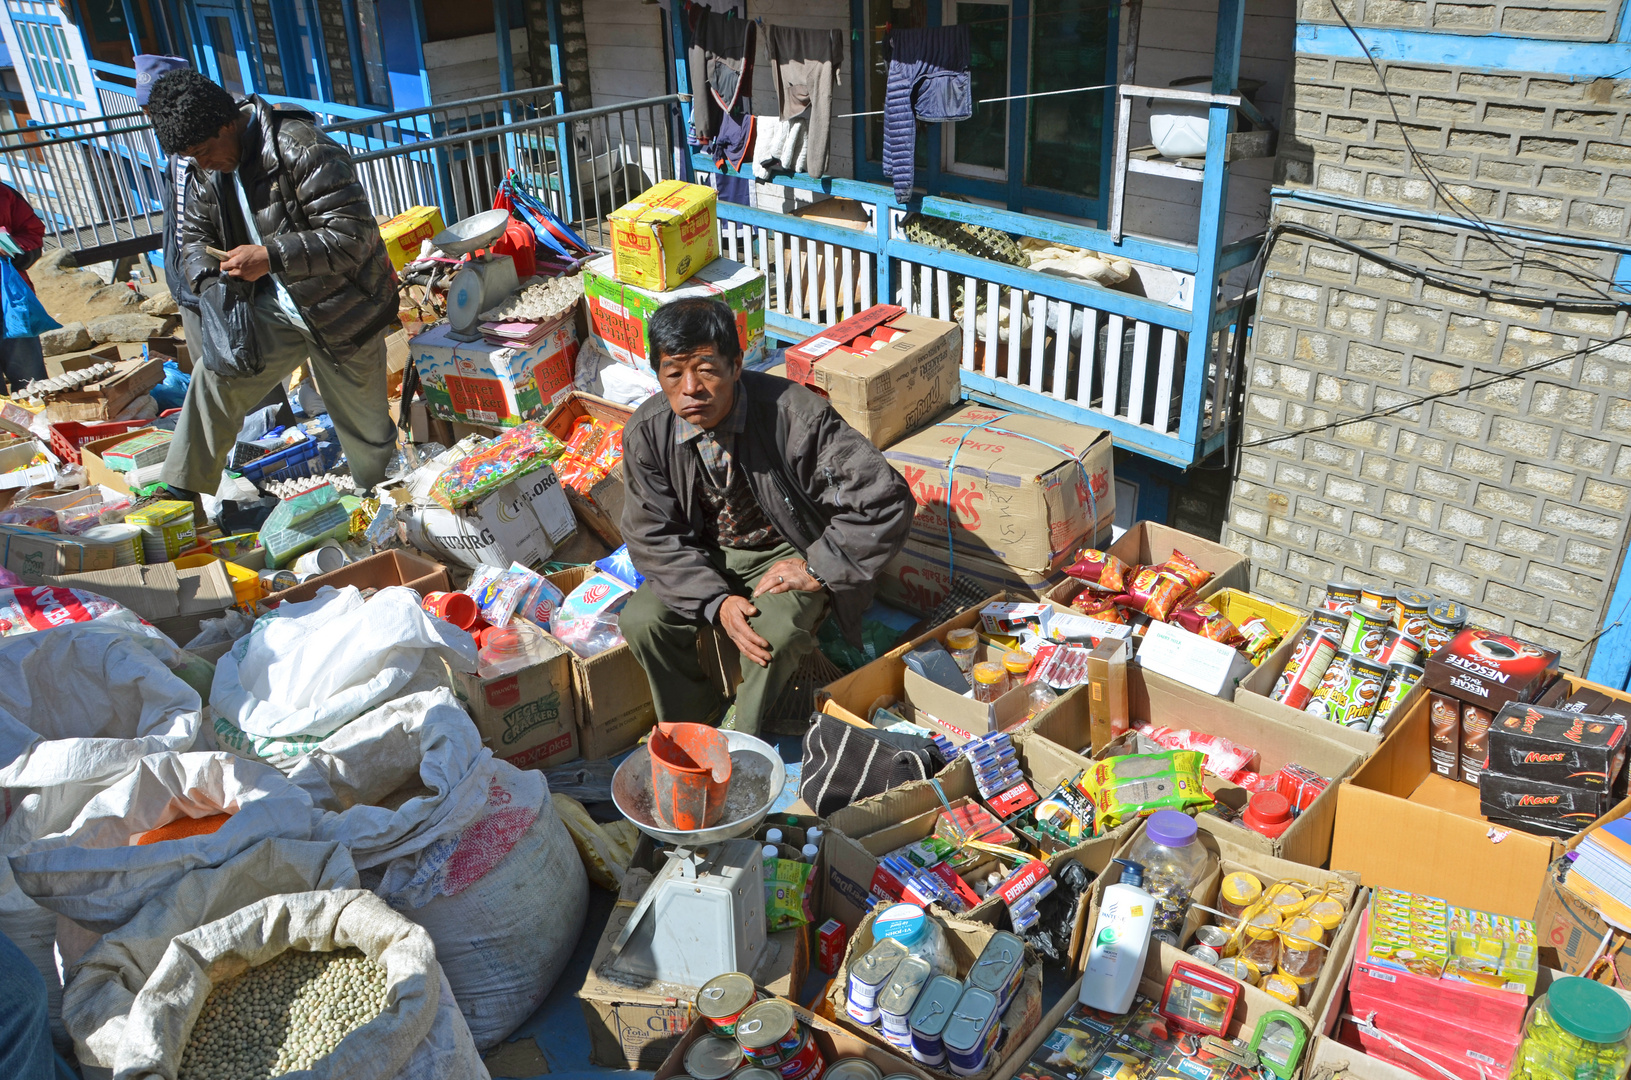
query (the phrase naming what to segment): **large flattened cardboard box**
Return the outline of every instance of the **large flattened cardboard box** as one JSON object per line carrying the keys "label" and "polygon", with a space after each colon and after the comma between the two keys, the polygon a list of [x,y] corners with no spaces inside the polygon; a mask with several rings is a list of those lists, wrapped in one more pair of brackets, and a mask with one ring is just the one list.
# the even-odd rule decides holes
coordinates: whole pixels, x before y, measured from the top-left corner
{"label": "large flattened cardboard box", "polygon": [[1035,571],[961,553],[950,553],[943,536],[938,544],[913,536],[887,565],[877,581],[878,597],[890,604],[921,615],[932,613],[951,595],[954,582],[960,587],[974,582],[984,593],[1007,592],[1033,600],[1067,583],[1063,569]]}
{"label": "large flattened cardboard box", "polygon": [[570,649],[545,634],[546,655],[536,663],[517,672],[486,679],[474,673],[452,672],[451,686],[476,725],[484,744],[497,756],[520,768],[545,768],[579,758],[577,711]]}
{"label": "large flattened cardboard box", "polygon": [[1107,431],[1034,416],[1019,418],[1003,411],[971,405],[942,414],[934,423],[883,450],[884,456],[906,479],[917,503],[911,538],[945,549],[949,538],[958,558],[973,556],[1040,573],[1055,571],[1079,548],[1108,533],[1115,516],[1112,440]]}
{"label": "large flattened cardboard box", "polygon": [[[620,895],[596,947],[584,983],[577,992],[589,1032],[591,1062],[609,1069],[656,1070],[694,1026],[701,1031],[694,999],[697,988],[664,983],[641,983],[606,967],[612,948],[630,919],[652,876],[650,866],[633,868],[626,874]],[[755,983],[776,996],[791,999],[800,994],[808,969],[808,946],[804,927],[769,934],[767,947],[753,976]]]}
{"label": "large flattened cardboard box", "polygon": [[[1341,780],[1355,771],[1363,758],[1345,745],[1321,737],[1318,733],[1255,714],[1204,692],[1129,664],[1128,669],[1129,710],[1132,723],[1182,728],[1219,736],[1259,752],[1255,771],[1265,776],[1295,762],[1330,780],[1330,784],[1281,836],[1273,839],[1207,812],[1196,816],[1201,827],[1237,845],[1308,866],[1322,866],[1330,854],[1332,826],[1337,810],[1337,789]],[[1042,713],[1024,727],[1074,752],[1091,745],[1091,720],[1086,708],[1058,708]],[[1207,773],[1203,781],[1210,794],[1237,811],[1243,809],[1251,793]],[[1114,742],[1100,757],[1114,756],[1117,748]]]}
{"label": "large flattened cardboard box", "polygon": [[24,578],[109,570],[114,567],[116,560],[115,550],[109,545],[88,543],[77,537],[14,525],[0,525],[0,566]]}
{"label": "large flattened cardboard box", "polygon": [[616,279],[631,285],[659,292],[673,290],[720,256],[717,219],[717,193],[712,187],[675,180],[663,180],[609,214],[612,257]]}
{"label": "large flattened cardboard box", "polygon": [[[895,305],[879,304],[786,350],[787,377],[824,393],[842,418],[879,448],[887,447],[960,401],[961,389],[959,361],[962,350],[962,329],[955,323],[916,316]],[[894,334],[893,339],[875,350],[850,348],[858,341],[869,341],[883,332]]]}
{"label": "large flattened cardboard box", "polygon": [[[572,486],[565,487],[567,499],[579,519],[614,550],[622,545],[621,522],[625,494],[624,467],[621,459],[585,493]],[[572,391],[565,396],[545,418],[544,426],[563,443],[570,436],[572,426],[585,415],[609,424],[626,425],[633,414],[634,409],[593,395]]]}
{"label": "large flattened cardboard box", "polygon": [[78,589],[104,596],[130,609],[162,631],[178,644],[184,644],[197,635],[203,620],[218,617],[236,603],[232,581],[219,560],[200,566],[177,569],[174,563],[127,566],[42,579],[47,584]]}
{"label": "large flattened cardboard box", "polygon": [[[1479,788],[1440,776],[1433,772],[1429,747],[1429,699],[1422,694],[1374,753],[1340,788],[1331,851],[1331,867],[1359,871],[1368,885],[1437,896],[1452,904],[1524,918],[1534,917],[1547,891],[1547,869],[1567,848],[1558,840],[1492,824],[1479,814]],[[1631,702],[1631,696],[1564,674],[1572,686],[1590,688],[1620,702]],[[1619,817],[1631,810],[1631,799],[1613,808],[1605,817]]]}
{"label": "large flattened cardboard box", "polygon": [[541,567],[576,530],[576,520],[554,469],[547,463],[511,481],[469,506],[452,511],[429,502],[429,478],[422,492],[414,490],[415,504],[402,510],[401,526],[406,542],[445,561],[472,568],[481,565],[507,567],[516,561],[533,568]]}
{"label": "large flattened cardboard box", "polygon": [[588,310],[589,333],[596,343],[622,362],[648,369],[653,365],[648,354],[647,323],[658,308],[675,300],[697,297],[721,300],[734,311],[744,364],[751,365],[764,357],[766,285],[765,273],[728,259],[716,259],[686,281],[663,290],[644,288],[621,281],[614,272],[611,255],[589,262],[583,269],[584,294]]}
{"label": "large flattened cardboard box", "polygon": [[[583,757],[590,760],[603,759],[632,746],[656,725],[656,718],[651,689],[646,674],[626,644],[620,644],[587,659],[570,653],[573,682],[578,703],[579,746]],[[573,568],[548,575],[548,579],[567,595],[595,571],[593,566]]]}
{"label": "large flattened cardboard box", "polygon": [[414,337],[409,341],[410,358],[417,367],[429,415],[453,422],[506,428],[543,415],[572,384],[578,347],[576,324],[570,313],[555,320],[540,343],[529,348],[494,345],[482,340],[466,342],[455,339],[451,328],[445,321]]}
{"label": "large flattened cardboard box", "polygon": [[451,583],[447,568],[441,564],[406,551],[393,549],[377,553],[328,573],[308,578],[296,587],[276,594],[276,599],[281,602],[298,602],[312,599],[321,588],[355,586],[361,590],[378,589],[395,586],[409,587],[423,595],[430,592],[451,590]]}

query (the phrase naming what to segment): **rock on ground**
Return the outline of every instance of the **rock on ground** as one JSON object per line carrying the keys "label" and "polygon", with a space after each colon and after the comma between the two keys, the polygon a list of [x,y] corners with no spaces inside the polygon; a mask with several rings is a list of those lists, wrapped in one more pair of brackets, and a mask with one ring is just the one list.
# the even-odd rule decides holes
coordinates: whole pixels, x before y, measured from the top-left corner
{"label": "rock on ground", "polygon": [[85,323],[74,322],[66,324],[59,329],[48,331],[39,335],[44,356],[51,356],[91,349],[95,343]]}
{"label": "rock on ground", "polygon": [[141,310],[147,314],[160,317],[179,314],[179,307],[173,295],[167,289],[163,289],[155,295],[141,303]]}
{"label": "rock on ground", "polygon": [[97,319],[89,324],[89,333],[96,343],[119,342],[145,342],[149,337],[159,335],[164,328],[166,320],[145,314],[133,313],[112,315]]}

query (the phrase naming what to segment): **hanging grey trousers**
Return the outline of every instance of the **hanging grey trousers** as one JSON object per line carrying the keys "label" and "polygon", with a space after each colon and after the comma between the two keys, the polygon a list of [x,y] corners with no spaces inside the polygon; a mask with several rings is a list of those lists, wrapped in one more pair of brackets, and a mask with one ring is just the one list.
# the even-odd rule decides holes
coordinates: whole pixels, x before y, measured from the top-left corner
{"label": "hanging grey trousers", "polygon": [[271,390],[309,358],[310,368],[360,492],[382,481],[396,446],[396,432],[387,403],[385,334],[379,334],[343,364],[338,364],[311,338],[305,328],[294,325],[278,307],[270,289],[262,289],[256,299],[256,329],[265,367],[257,376],[223,379],[204,364],[202,344],[189,347],[195,360],[191,381],[162,473],[162,481],[169,486],[211,495],[218,489],[223,469],[248,412],[261,403]]}
{"label": "hanging grey trousers", "polygon": [[824,176],[827,171],[831,109],[836,77],[841,65],[844,49],[844,34],[838,29],[810,29],[773,25],[769,29],[769,51],[780,119],[784,121],[809,110],[809,124],[806,172],[812,176]]}

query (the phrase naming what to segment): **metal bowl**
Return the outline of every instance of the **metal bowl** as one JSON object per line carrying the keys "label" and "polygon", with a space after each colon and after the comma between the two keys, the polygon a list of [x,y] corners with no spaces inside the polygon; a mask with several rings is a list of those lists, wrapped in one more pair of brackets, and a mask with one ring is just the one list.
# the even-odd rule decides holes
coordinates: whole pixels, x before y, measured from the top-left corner
{"label": "metal bowl", "polygon": [[464,255],[489,246],[503,235],[511,218],[508,210],[499,209],[483,212],[463,219],[439,233],[432,240],[433,246],[442,250],[444,254],[454,257]]}
{"label": "metal bowl", "polygon": [[691,831],[665,829],[657,823],[653,815],[650,754],[643,743],[617,768],[612,785],[612,798],[619,811],[643,833],[667,844],[690,845],[713,843],[753,833],[766,816],[787,782],[785,767],[775,747],[749,734],[726,730],[726,736],[733,763],[732,780],[726,799],[726,819],[709,828]]}

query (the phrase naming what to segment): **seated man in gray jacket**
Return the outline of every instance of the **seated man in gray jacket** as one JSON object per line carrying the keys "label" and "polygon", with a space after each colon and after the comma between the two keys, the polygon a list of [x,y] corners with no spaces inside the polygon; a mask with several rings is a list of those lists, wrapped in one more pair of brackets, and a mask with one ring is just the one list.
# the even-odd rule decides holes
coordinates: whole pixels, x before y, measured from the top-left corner
{"label": "seated man in gray jacket", "polygon": [[281,381],[307,360],[360,492],[381,482],[397,443],[387,401],[384,332],[398,317],[397,283],[370,203],[345,148],[319,130],[314,115],[302,109],[275,107],[256,95],[240,103],[227,91],[192,70],[173,70],[153,82],[147,106],[162,151],[190,156],[189,193],[179,230],[181,270],[187,283],[204,298],[219,274],[254,283],[255,329],[263,371],[226,377],[197,363],[162,474],[163,483],[177,492],[214,493],[245,416]]}
{"label": "seated man in gray jacket", "polygon": [[[875,579],[906,541],[916,506],[908,486],[871,443],[841,419],[824,398],[782,378],[743,370],[734,312],[718,300],[686,299],[663,306],[649,320],[649,351],[663,392],[638,408],[624,431],[626,500],[621,528],[635,566],[646,580],[620,614],[621,630],[650,680],[659,721],[705,722],[753,733],[808,651],[830,604],[844,635],[858,644],[862,615],[872,601]],[[742,653],[742,679],[732,710],[698,663],[697,632],[706,624],[721,627]]]}

